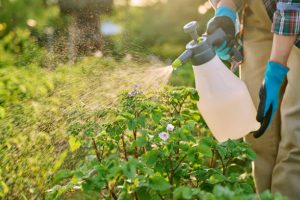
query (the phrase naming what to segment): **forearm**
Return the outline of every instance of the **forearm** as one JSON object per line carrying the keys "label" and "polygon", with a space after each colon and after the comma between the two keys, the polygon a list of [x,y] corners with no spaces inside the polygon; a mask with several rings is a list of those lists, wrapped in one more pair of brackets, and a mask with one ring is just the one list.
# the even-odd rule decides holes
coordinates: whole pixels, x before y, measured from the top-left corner
{"label": "forearm", "polygon": [[210,0],[211,3],[215,9],[221,6],[226,6],[232,9],[232,10],[236,10],[237,9],[235,3],[234,4],[233,0]]}
{"label": "forearm", "polygon": [[285,66],[287,66],[287,62],[291,51],[293,46],[296,39],[296,35],[292,35],[290,36],[274,34],[273,41],[272,50],[270,60],[276,62]]}
{"label": "forearm", "polygon": [[274,33],[272,50],[270,60],[276,62],[285,66],[287,66],[287,63],[290,53],[298,35],[300,34],[300,10],[299,0],[278,0],[276,5],[277,9],[273,16],[273,22],[271,31],[272,31],[273,35]]}

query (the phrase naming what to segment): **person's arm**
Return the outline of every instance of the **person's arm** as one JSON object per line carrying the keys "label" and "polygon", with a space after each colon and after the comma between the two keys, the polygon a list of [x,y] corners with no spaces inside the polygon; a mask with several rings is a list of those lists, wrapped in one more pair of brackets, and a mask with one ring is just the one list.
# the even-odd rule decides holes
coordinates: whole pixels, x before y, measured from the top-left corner
{"label": "person's arm", "polygon": [[277,9],[273,17],[272,32],[274,33],[272,51],[270,59],[272,61],[274,61],[287,67],[287,61],[289,57],[292,48],[298,34],[300,34],[300,0],[278,0],[277,5]]}
{"label": "person's arm", "polygon": [[239,11],[243,6],[245,2],[244,0],[210,0],[210,1],[212,5],[215,9],[221,6],[226,6],[236,11]]}
{"label": "person's arm", "polygon": [[266,131],[270,124],[278,108],[280,102],[279,99],[280,90],[287,76],[289,70],[287,66],[288,59],[293,46],[296,40],[296,38],[300,33],[300,0],[277,0],[277,9],[273,17],[272,31],[274,35],[273,40],[272,50],[269,62],[267,64],[264,80],[262,86],[260,90],[260,101],[258,109],[257,117],[257,121],[261,123],[260,129],[254,132],[254,137],[258,138]]}
{"label": "person's arm", "polygon": [[287,66],[287,62],[292,48],[296,39],[296,35],[292,35],[290,36],[274,34],[273,41],[271,56],[270,57],[270,61],[276,62],[284,66]]}
{"label": "person's arm", "polygon": [[232,9],[232,10],[236,10],[236,7],[233,1],[231,0],[210,0],[211,3],[215,9],[221,6],[226,6]]}

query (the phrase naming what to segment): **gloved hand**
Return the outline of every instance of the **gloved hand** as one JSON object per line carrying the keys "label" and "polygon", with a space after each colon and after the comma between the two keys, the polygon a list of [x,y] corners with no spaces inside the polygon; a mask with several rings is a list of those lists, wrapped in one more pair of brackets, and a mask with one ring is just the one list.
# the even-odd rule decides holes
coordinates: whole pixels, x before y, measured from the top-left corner
{"label": "gloved hand", "polygon": [[208,35],[212,34],[213,32],[219,28],[220,28],[226,33],[227,37],[226,41],[220,41],[220,43],[215,45],[217,46],[216,53],[222,60],[229,60],[230,58],[230,54],[229,56],[230,51],[234,44],[233,41],[234,40],[236,31],[235,30],[236,16],[236,12],[233,10],[225,6],[222,6],[218,7],[215,13],[215,16],[208,22],[207,27],[207,31],[206,31]]}
{"label": "gloved hand", "polygon": [[257,117],[257,121],[260,122],[261,126],[259,130],[253,132],[254,137],[257,138],[261,136],[262,136],[269,126],[277,110],[278,106],[280,91],[282,85],[286,77],[289,70],[288,68],[280,64],[275,62],[270,61],[267,63],[267,67],[264,80],[260,90],[260,103],[258,109]]}

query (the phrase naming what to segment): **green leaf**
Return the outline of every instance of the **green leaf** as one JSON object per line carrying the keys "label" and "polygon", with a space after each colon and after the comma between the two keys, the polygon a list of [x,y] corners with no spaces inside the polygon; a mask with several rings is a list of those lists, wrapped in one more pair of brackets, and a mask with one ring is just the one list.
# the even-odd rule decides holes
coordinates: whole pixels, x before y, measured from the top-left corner
{"label": "green leaf", "polygon": [[204,144],[199,144],[198,147],[198,149],[201,154],[210,158],[212,157],[212,152],[211,147]]}
{"label": "green leaf", "polygon": [[154,109],[151,116],[152,116],[152,120],[153,119],[155,123],[159,123],[162,117],[162,111],[159,109]]}
{"label": "green leaf", "polygon": [[225,181],[226,179],[226,177],[224,175],[220,174],[215,174],[211,176],[208,181],[210,182],[208,183],[215,184],[220,183]]}
{"label": "green leaf", "polygon": [[142,187],[137,189],[138,198],[142,200],[153,200],[153,198],[151,194],[149,192],[147,188],[148,187]]}
{"label": "green leaf", "polygon": [[212,148],[218,143],[211,137],[203,137],[202,139],[201,137],[200,144],[206,144],[204,145],[211,147]]}
{"label": "green leaf", "polygon": [[79,147],[80,149],[81,143],[81,142],[72,135],[70,135],[69,138],[69,145],[72,152],[75,152]]}
{"label": "green leaf", "polygon": [[60,154],[62,155],[60,155],[58,160],[55,164],[53,168],[53,173],[55,173],[61,166],[68,154],[68,150],[66,150],[62,153]]}
{"label": "green leaf", "polygon": [[191,116],[193,120],[198,122],[201,118],[201,115],[198,113],[193,113]]}
{"label": "green leaf", "polygon": [[141,127],[145,127],[146,126],[145,121],[146,120],[145,117],[141,117],[137,118],[137,124],[141,126]]}
{"label": "green leaf", "polygon": [[153,150],[151,151],[150,151],[143,155],[143,159],[146,164],[152,166],[159,160],[159,153],[157,151]]}
{"label": "green leaf", "polygon": [[264,191],[264,192],[260,194],[260,199],[263,200],[272,200],[273,199],[272,194],[268,191]]}
{"label": "green leaf", "polygon": [[93,188],[93,182],[90,180],[88,179],[84,181],[82,185],[82,189],[85,191],[91,191]]}
{"label": "green leaf", "polygon": [[123,172],[126,177],[132,180],[133,179],[134,179],[136,175],[136,171],[137,161],[133,159],[131,159],[124,165],[123,170]]}
{"label": "green leaf", "polygon": [[127,112],[125,112],[121,114],[124,118],[129,119],[133,119],[136,117],[132,114]]}
{"label": "green leaf", "polygon": [[145,147],[147,144],[147,140],[145,136],[141,136],[139,137],[138,137],[136,141],[136,145],[139,147]]}
{"label": "green leaf", "polygon": [[195,156],[198,152],[198,149],[194,148],[190,148],[187,153],[188,155],[188,157],[187,157],[189,161],[194,162],[195,160]]}
{"label": "green leaf", "polygon": [[53,179],[53,184],[56,184],[60,182],[61,180],[72,177],[74,173],[72,171],[65,169],[58,171],[55,175]]}
{"label": "green leaf", "polygon": [[190,96],[192,100],[199,101],[199,96],[197,90],[193,89],[191,91],[191,95]]}
{"label": "green leaf", "polygon": [[103,180],[101,176],[93,176],[93,177],[85,179],[82,185],[82,189],[85,191],[91,191],[93,190],[98,191],[102,188],[105,187],[106,183],[105,185],[105,180]]}
{"label": "green leaf", "polygon": [[247,148],[246,153],[247,157],[253,161],[256,159],[256,154],[254,150],[253,150],[249,148],[251,147]]}
{"label": "green leaf", "polygon": [[224,158],[225,160],[226,154],[227,156],[227,151],[226,150],[223,146],[218,145],[217,144],[216,149],[223,160]]}
{"label": "green leaf", "polygon": [[183,192],[182,190],[182,195],[183,199],[192,199],[192,192],[191,188],[185,187],[187,188],[184,188]]}
{"label": "green leaf", "polygon": [[4,107],[0,106],[0,119],[2,119],[6,116],[6,112]]}
{"label": "green leaf", "polygon": [[129,130],[134,130],[137,126],[136,120],[134,119],[130,119],[127,124]]}
{"label": "green leaf", "polygon": [[192,189],[188,187],[179,187],[175,189],[174,194],[174,199],[177,200],[186,200],[191,199],[193,198]]}
{"label": "green leaf", "polygon": [[154,190],[157,191],[165,191],[171,188],[171,186],[167,180],[163,177],[159,176],[154,176],[150,178],[149,183],[149,187]]}
{"label": "green leaf", "polygon": [[220,186],[221,185],[218,185],[214,187],[213,192],[217,197],[224,197],[222,198],[226,197],[226,199],[233,199],[231,198],[235,195],[234,194],[229,188]]}
{"label": "green leaf", "polygon": [[277,191],[274,195],[274,200],[288,200],[288,198],[283,196],[278,192]]}
{"label": "green leaf", "polygon": [[6,183],[2,181],[0,181],[0,197],[3,198],[4,198],[9,191],[9,189]]}

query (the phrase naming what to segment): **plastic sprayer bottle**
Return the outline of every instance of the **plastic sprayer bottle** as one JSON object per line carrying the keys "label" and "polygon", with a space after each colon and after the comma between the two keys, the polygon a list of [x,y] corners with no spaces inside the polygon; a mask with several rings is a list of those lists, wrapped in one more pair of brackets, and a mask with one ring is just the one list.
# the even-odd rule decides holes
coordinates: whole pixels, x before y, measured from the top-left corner
{"label": "plastic sprayer bottle", "polygon": [[192,61],[196,84],[196,88],[199,94],[200,98],[198,105],[199,110],[215,138],[220,142],[226,141],[228,139],[237,139],[243,137],[252,131],[258,129],[259,125],[256,119],[256,110],[251,98],[248,90],[244,82],[228,69],[214,52],[213,46],[217,40],[219,42],[225,39],[226,35],[222,29],[218,29],[214,34],[201,37],[198,36],[197,31],[198,26],[197,22],[191,22],[184,26],[184,32],[191,34],[193,41],[187,44],[186,48],[187,50],[177,59],[173,62],[173,68],[176,68],[180,66],[189,59]]}

